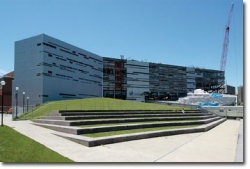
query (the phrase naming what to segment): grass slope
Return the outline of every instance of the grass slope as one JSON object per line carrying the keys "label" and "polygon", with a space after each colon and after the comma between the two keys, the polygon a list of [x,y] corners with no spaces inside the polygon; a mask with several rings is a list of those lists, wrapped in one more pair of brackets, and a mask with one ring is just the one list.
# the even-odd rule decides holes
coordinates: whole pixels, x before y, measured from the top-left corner
{"label": "grass slope", "polygon": [[[133,122],[117,123],[109,123],[101,124],[97,124],[81,125],[76,127],[85,128],[93,127],[108,126],[113,126],[122,125],[137,124],[154,124],[160,122],[158,123],[171,122],[180,122],[179,120],[173,120],[169,121],[169,120],[162,121],[158,121],[156,121],[158,120],[154,121],[138,122]],[[188,120],[181,120],[181,122],[191,121],[199,121],[197,120],[192,119]]]}
{"label": "grass slope", "polygon": [[0,127],[0,162],[27,162],[31,163],[36,162],[73,162],[73,161],[49,149],[43,145],[19,133],[7,126],[3,126],[5,127]]}
{"label": "grass slope", "polygon": [[82,134],[83,136],[92,137],[103,137],[117,135],[123,134],[127,134],[143,132],[156,131],[165,130],[176,129],[185,128],[196,127],[200,125],[183,125],[185,126],[181,125],[183,126],[168,126],[160,127],[144,128],[137,129],[123,130],[116,131],[102,132],[96,133]]}
{"label": "grass slope", "polygon": [[[163,105],[151,103],[147,103],[135,101],[122,100],[118,99],[104,98],[90,98],[88,99],[74,99],[70,100],[54,101],[49,102],[42,105],[20,116],[20,119],[36,119],[52,111],[53,110],[179,110],[183,108],[179,106],[166,105]],[[185,108],[187,110],[191,108]]]}

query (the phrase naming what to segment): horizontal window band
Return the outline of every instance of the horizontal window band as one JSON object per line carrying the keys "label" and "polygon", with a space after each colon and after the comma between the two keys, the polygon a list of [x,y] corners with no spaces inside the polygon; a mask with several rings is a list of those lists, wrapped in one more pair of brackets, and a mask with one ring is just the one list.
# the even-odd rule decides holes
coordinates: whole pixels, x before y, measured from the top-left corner
{"label": "horizontal window band", "polygon": [[63,93],[59,93],[59,95],[66,96],[77,96],[74,94],[69,94]]}

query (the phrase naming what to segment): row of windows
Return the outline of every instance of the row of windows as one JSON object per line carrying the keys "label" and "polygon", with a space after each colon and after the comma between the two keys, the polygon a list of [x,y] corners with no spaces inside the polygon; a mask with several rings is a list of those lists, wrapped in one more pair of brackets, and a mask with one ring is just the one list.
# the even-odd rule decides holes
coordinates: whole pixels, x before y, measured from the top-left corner
{"label": "row of windows", "polygon": [[68,50],[71,50],[67,48],[56,44],[51,42],[48,42],[48,43],[61,48]]}
{"label": "row of windows", "polygon": [[[64,65],[62,64],[61,63],[59,67],[56,63],[52,62],[54,63],[51,64],[44,62],[40,62],[42,63],[37,64],[37,66],[42,66],[40,65],[51,67],[57,67],[61,69],[61,70],[65,70],[71,72],[73,72],[78,71],[82,73],[87,74],[90,72],[88,71],[86,71],[82,69],[72,68],[74,67]],[[92,67],[92,69],[99,71],[101,71],[101,69],[96,68]],[[98,78],[102,76],[96,75]]]}
{"label": "row of windows", "polygon": [[56,49],[56,46],[43,42],[44,43],[38,43],[37,46],[45,45],[46,46]]}
{"label": "row of windows", "polygon": [[114,90],[116,91],[112,90],[103,90],[103,94],[104,96],[109,95],[114,95],[114,92],[116,95],[123,94],[121,95],[126,95],[126,91],[124,90]]}
{"label": "row of windows", "polygon": [[[64,48],[62,49],[58,49],[61,51],[71,55],[78,56],[78,54],[82,56],[86,59],[91,59],[95,62],[99,62],[97,63],[102,64],[102,60],[100,60],[90,56],[89,57],[85,54],[80,53],[76,54],[78,53],[75,51],[70,52],[68,48],[63,47],[59,45],[57,45],[53,43],[49,42],[49,43],[42,42],[44,43],[38,43],[37,46],[39,46],[43,45],[56,49],[57,47],[55,46],[61,47],[59,48]],[[48,55],[51,57],[52,57],[52,54]]]}
{"label": "row of windows", "polygon": [[[153,71],[149,71],[149,73],[143,72],[133,72],[134,75],[135,74],[143,74],[148,75],[155,78],[159,78],[161,76],[177,78],[179,77],[180,78],[186,78],[186,76],[188,76],[192,78],[194,78],[196,77],[191,75],[193,74],[189,74],[192,72],[179,72],[179,69],[176,73],[176,71],[156,71],[158,72]],[[132,73],[126,73],[126,70],[121,70],[123,69],[118,70],[112,67],[111,68],[109,67],[104,67],[103,70],[104,75],[109,74],[107,75],[122,74],[126,75],[128,74],[132,74]],[[202,75],[201,73],[193,72],[192,73],[194,73],[194,75]],[[217,78],[221,78],[219,77],[217,76]],[[128,67],[127,69],[129,69]]]}
{"label": "row of windows", "polygon": [[66,50],[62,49],[59,50],[61,51],[75,56],[79,56],[75,53],[73,51],[72,53]]}
{"label": "row of windows", "polygon": [[94,66],[93,65],[82,63],[84,62],[77,61],[73,59],[67,58],[65,59],[61,56],[54,54],[52,54],[46,51],[44,51],[42,52],[48,53],[48,57],[53,57],[51,56],[56,55],[56,57],[55,58],[62,61],[67,61],[68,59],[69,63],[73,64],[74,63],[77,65],[84,66],[84,67],[88,66],[92,68],[93,69],[100,71],[101,71],[100,67],[99,69],[94,68]]}
{"label": "row of windows", "polygon": [[[63,93],[59,93],[59,95],[64,97],[67,96],[72,97],[76,97],[76,94],[71,94]],[[86,96],[99,97],[97,95],[87,94],[78,94],[78,95],[82,96]],[[39,97],[49,97],[49,95],[39,95]],[[79,96],[79,98],[80,98],[80,97]]]}
{"label": "row of windows", "polygon": [[74,94],[69,94],[63,93],[59,93],[59,95],[64,96],[77,96]]}
{"label": "row of windows", "polygon": [[[93,80],[83,78],[73,79],[74,78],[71,76],[69,76],[57,73],[55,75],[57,76],[53,76],[52,73],[52,71],[48,71],[47,73],[37,73],[37,76],[41,76],[42,75],[52,77],[56,77],[67,80],[74,79],[72,80],[74,81],[78,81],[78,79],[90,82],[95,83],[96,83],[100,84],[101,82]],[[91,75],[89,76],[97,78],[101,79],[103,77],[93,74],[95,75]],[[90,84],[92,83],[88,83]]]}

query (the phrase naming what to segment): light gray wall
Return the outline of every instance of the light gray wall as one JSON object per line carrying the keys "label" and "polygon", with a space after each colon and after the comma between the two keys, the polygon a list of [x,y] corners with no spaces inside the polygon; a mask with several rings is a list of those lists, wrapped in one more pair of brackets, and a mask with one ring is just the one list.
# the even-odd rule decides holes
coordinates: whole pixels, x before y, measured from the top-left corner
{"label": "light gray wall", "polygon": [[33,99],[29,100],[29,104],[38,104],[42,103],[42,97],[38,97],[43,91],[43,81],[42,77],[40,77],[36,76],[37,73],[43,71],[43,67],[38,67],[37,65],[42,62],[43,62],[43,54],[41,51],[44,49],[38,49],[37,44],[38,43],[43,41],[43,36],[36,36],[34,37],[15,42],[15,47],[14,70],[14,77],[12,91],[12,105],[15,105],[16,100],[15,97],[16,92],[15,87],[19,87],[18,94],[18,106],[23,106],[23,94],[21,93],[25,92],[25,106],[26,104],[26,100],[27,96]]}
{"label": "light gray wall", "polygon": [[15,86],[20,87],[19,100],[20,100],[22,90],[26,92],[26,96],[30,96],[30,104],[40,104],[52,100],[72,99],[77,98],[100,97],[102,96],[102,57],[51,37],[43,34],[37,36],[15,42],[15,70],[13,90],[13,98],[15,98]]}

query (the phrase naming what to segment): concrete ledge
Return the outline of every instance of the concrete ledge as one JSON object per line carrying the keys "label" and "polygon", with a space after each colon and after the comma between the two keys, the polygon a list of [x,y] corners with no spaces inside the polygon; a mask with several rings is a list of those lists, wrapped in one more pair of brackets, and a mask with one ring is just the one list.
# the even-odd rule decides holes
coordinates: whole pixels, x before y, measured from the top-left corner
{"label": "concrete ledge", "polygon": [[180,122],[182,121],[176,122],[161,122],[146,124],[127,124],[123,125],[107,126],[90,127],[86,128],[74,127],[68,126],[64,126],[49,124],[37,123],[33,123],[36,125],[58,131],[71,134],[76,134],[76,135],[93,133],[102,132],[114,131],[123,130],[135,129],[144,128],[158,127],[169,126],[173,126],[192,125],[205,124],[210,123],[216,120],[220,119],[220,117],[215,117],[209,119],[194,121],[190,121]]}
{"label": "concrete ledge", "polygon": [[62,126],[49,124],[37,123],[31,123],[34,125],[50,129],[61,132],[66,133],[77,135],[79,131],[80,130],[82,129],[78,127],[66,126]]}
{"label": "concrete ledge", "polygon": [[142,118],[129,118],[111,119],[98,119],[94,120],[76,121],[70,121],[70,126],[88,125],[95,124],[101,124],[118,123],[137,122],[148,122],[153,121],[163,121],[170,120],[168,121],[179,120],[198,120],[205,119],[209,118],[216,117],[215,115],[211,115],[209,116],[191,117],[160,117]]}
{"label": "concrete ledge", "polygon": [[101,119],[111,118],[109,119],[116,118],[141,118],[160,117],[169,117],[170,121],[172,117],[174,119],[181,118],[188,118],[186,119],[195,118],[204,118],[210,115],[214,115],[211,113],[187,113],[185,114],[175,113],[173,114],[137,114],[113,115],[87,115],[69,116],[62,116],[61,114],[53,116],[51,115],[47,116],[43,116],[38,119],[42,120],[40,119],[47,120],[80,120],[93,119],[98,119],[103,118]]}
{"label": "concrete ledge", "polygon": [[[142,110],[107,110],[108,111],[103,110],[95,111],[97,110],[92,111],[76,110],[57,110],[59,111],[54,111],[49,114],[53,113],[52,114],[52,115],[58,113],[62,115],[63,116],[67,116],[84,115],[110,115],[133,114],[163,114],[174,113],[178,113],[182,114],[183,113],[179,110],[146,110],[148,111]],[[200,111],[198,110],[185,110],[186,113],[200,113]]]}
{"label": "concrete ledge", "polygon": [[190,121],[180,122],[182,121],[176,122],[161,122],[146,124],[131,124],[121,125],[109,126],[91,127],[82,129],[77,133],[82,134],[94,133],[103,132],[113,131],[124,130],[136,129],[145,128],[159,127],[170,126],[176,126],[189,125],[204,124],[212,122],[216,120],[220,119],[220,117],[214,117],[216,118],[205,119],[207,120]]}
{"label": "concrete ledge", "polygon": [[148,138],[166,136],[172,135],[183,134],[199,132],[203,132],[207,131],[220,124],[226,120],[227,119],[223,118],[210,123],[198,127],[192,128],[178,129],[170,130],[166,130],[151,132],[147,132],[131,134],[120,135],[105,137],[95,138],[91,138],[83,136],[69,134],[56,132],[55,135],[65,138],[88,147],[92,147],[107,144],[109,144],[121,142]]}
{"label": "concrete ledge", "polygon": [[58,125],[66,126],[70,126],[71,122],[70,121],[58,120],[44,119],[38,119],[34,120],[34,122],[39,123],[51,124]]}
{"label": "concrete ledge", "polygon": [[157,114],[146,114],[142,113],[140,114],[122,114],[116,115],[118,114],[112,115],[114,114],[102,115],[104,114],[100,115],[83,115],[67,116],[63,116],[61,113],[61,116],[44,116],[39,118],[42,119],[49,119],[66,120],[73,120],[86,119],[90,119],[107,118],[138,118],[155,117],[184,117],[199,116],[199,117],[203,116],[212,115],[212,113],[184,113],[186,114],[178,113],[177,113]]}
{"label": "concrete ledge", "polygon": [[66,117],[64,116],[43,116],[38,118],[41,120],[41,119],[48,120],[66,120]]}
{"label": "concrete ledge", "polygon": [[[214,117],[216,117],[215,115],[199,116],[186,116],[184,115],[180,117],[157,117],[139,118],[128,118],[110,119],[98,119],[82,120],[72,121],[58,120],[53,116],[46,116],[49,118],[43,118],[35,120],[33,121],[37,123],[42,123],[58,125],[69,126],[78,126],[82,125],[99,124],[117,123],[136,122],[142,122],[159,121],[163,121],[170,120],[168,121],[185,120],[197,120],[206,119]],[[52,117],[51,119],[48,117]]]}

